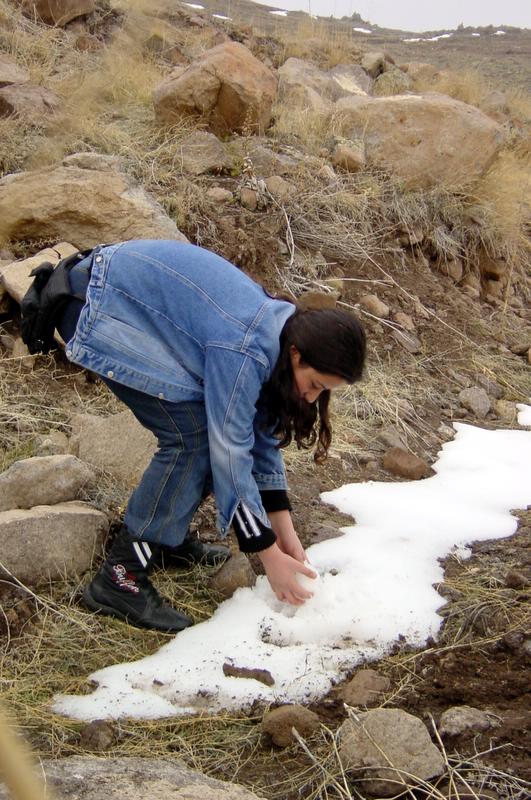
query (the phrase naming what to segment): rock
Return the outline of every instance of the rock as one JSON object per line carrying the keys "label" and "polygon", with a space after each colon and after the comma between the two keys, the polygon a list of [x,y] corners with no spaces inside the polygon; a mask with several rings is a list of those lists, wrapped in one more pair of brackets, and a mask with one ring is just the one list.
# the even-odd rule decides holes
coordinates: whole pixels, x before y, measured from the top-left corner
{"label": "rock", "polygon": [[304,310],[311,309],[315,309],[336,308],[338,300],[340,296],[338,292],[332,292],[306,291],[298,298],[297,303],[298,307]]}
{"label": "rock", "polygon": [[67,435],[58,430],[51,430],[48,434],[36,437],[35,442],[35,456],[48,456],[64,454],[68,452],[69,446],[69,441]]}
{"label": "rock", "polygon": [[96,720],[84,725],[81,730],[79,744],[83,750],[96,751],[102,751],[109,750],[114,743],[117,737],[117,733],[113,724],[105,720]]}
{"label": "rock", "polygon": [[340,691],[340,695],[346,704],[355,707],[378,705],[382,699],[382,695],[390,688],[390,682],[388,678],[371,669],[361,669],[354,676]]}
{"label": "rock", "polygon": [[183,117],[196,117],[205,123],[211,132],[218,134],[258,132],[266,130],[271,120],[272,105],[277,94],[277,80],[275,75],[266,67],[244,46],[236,42],[227,42],[207,51],[183,72],[175,77],[171,75],[156,88],[153,94],[156,117],[160,122],[173,124]]}
{"label": "rock", "polygon": [[338,143],[335,146],[331,156],[332,165],[350,173],[355,173],[362,169],[365,165],[365,153],[362,145],[357,146],[352,144],[344,143]]}
{"label": "rock", "polygon": [[327,183],[331,183],[337,181],[337,176],[333,169],[327,164],[323,164],[320,168],[317,173],[317,177],[318,177]]}
{"label": "rock", "polygon": [[224,675],[230,677],[240,678],[248,680],[255,680],[267,686],[273,686],[275,681],[269,670],[258,667],[253,667],[255,668],[239,666],[228,661],[223,664],[222,670]]}
{"label": "rock", "polygon": [[456,736],[468,732],[475,732],[479,733],[489,729],[493,724],[492,718],[486,713],[478,709],[466,705],[451,708],[444,712],[441,716],[438,730],[441,736]]}
{"label": "rock", "polygon": [[0,54],[0,87],[15,84],[21,84],[28,83],[30,79],[30,75],[27,69],[19,65],[5,54]]}
{"label": "rock", "polygon": [[229,190],[218,187],[213,187],[207,191],[206,196],[208,199],[217,205],[222,205],[233,202],[234,198],[233,193]]}
{"label": "rock", "polygon": [[405,449],[405,443],[401,435],[396,426],[392,426],[390,425],[383,429],[378,436],[378,441],[389,448],[398,448]]}
{"label": "rock", "polygon": [[279,175],[274,175],[265,179],[265,184],[269,192],[277,201],[282,202],[293,196],[296,190],[294,186]]}
{"label": "rock", "polygon": [[178,152],[183,172],[193,175],[197,175],[213,173],[217,174],[230,171],[233,167],[234,162],[227,152],[224,146],[214,134],[204,131],[195,131],[180,143]]}
{"label": "rock", "polygon": [[413,80],[406,74],[398,68],[392,68],[379,75],[374,82],[373,93],[376,96],[388,96],[404,94],[412,90],[413,84]]}
{"label": "rock", "polygon": [[0,512],[0,547],[2,554],[2,564],[16,579],[29,586],[37,586],[48,581],[75,577],[90,568],[94,555],[98,552],[108,528],[107,516],[84,503],[68,502],[54,505],[40,505],[27,510],[17,509]]}
{"label": "rock", "polygon": [[516,569],[511,569],[507,574],[505,578],[505,584],[508,588],[515,589],[522,589],[529,585],[529,580],[523,573]]}
{"label": "rock", "polygon": [[74,48],[80,52],[94,52],[103,47],[102,43],[96,36],[86,33],[82,33],[76,37],[74,44]]}
{"label": "rock", "polygon": [[459,259],[453,259],[444,261],[440,265],[440,270],[442,274],[446,275],[452,279],[455,283],[459,283],[463,277],[464,270],[462,261]]}
{"label": "rock", "polygon": [[415,324],[411,316],[403,312],[399,311],[393,314],[393,319],[402,327],[406,330],[410,332],[415,332],[416,329]]}
{"label": "rock", "polygon": [[506,133],[501,126],[476,108],[440,94],[423,94],[373,98],[352,96],[338,100],[334,106],[348,138],[364,138],[368,164],[402,178],[407,189],[427,188],[440,185],[455,187],[470,183],[488,168],[506,137]]}
{"label": "rock", "polygon": [[0,88],[0,117],[16,116],[32,123],[40,123],[49,118],[55,118],[60,111],[61,101],[58,95],[42,86],[35,86],[28,84],[13,84]]}
{"label": "rock", "polygon": [[385,452],[383,459],[382,464],[385,469],[394,474],[412,480],[418,480],[426,476],[429,471],[429,465],[422,459],[412,454],[401,448],[394,447]]}
{"label": "rock", "polygon": [[70,166],[56,166],[7,176],[0,180],[0,236],[12,240],[43,239],[70,240],[81,250],[103,242],[118,242],[126,239],[145,238],[157,238],[187,241],[161,207],[141,188],[133,184],[127,176],[117,172],[86,169]]}
{"label": "rock", "polygon": [[50,455],[52,456],[34,457],[14,462],[6,471],[0,474],[0,511],[21,508],[26,509],[41,505],[51,505],[77,499],[81,491],[91,486],[95,479],[94,471],[87,465],[72,455]]}
{"label": "rock", "polygon": [[360,298],[360,305],[371,314],[379,318],[387,318],[390,313],[389,307],[374,294],[366,294]]}
{"label": "rock", "polygon": [[136,485],[150,462],[157,446],[155,436],[140,424],[129,409],[106,418],[87,414],[76,415],[71,419],[72,431],[71,447],[81,460],[109,473],[124,485],[132,487]]}
{"label": "rock", "polygon": [[241,139],[231,142],[231,152],[235,153],[237,158],[242,161],[247,157],[251,159],[256,176],[262,176],[279,175],[283,176],[293,174],[298,169],[300,164],[304,159],[304,154],[291,150],[291,155],[279,152],[273,152],[262,140],[249,142],[245,137]]}
{"label": "rock", "polygon": [[279,98],[285,103],[323,113],[329,112],[334,102],[342,97],[354,95],[365,95],[370,89],[371,81],[358,65],[341,65],[328,72],[320,69],[314,64],[297,58],[289,58],[279,69]]}
{"label": "rock", "polygon": [[386,60],[385,53],[378,51],[371,51],[364,54],[362,58],[361,65],[366,72],[374,79],[383,73],[385,69]]}
{"label": "rock", "polygon": [[513,424],[517,422],[518,411],[515,403],[504,400],[495,400],[493,404],[493,411],[503,424]]}
{"label": "rock", "polygon": [[24,370],[29,371],[33,369],[36,357],[36,356],[30,354],[28,348],[21,337],[16,337],[14,340],[11,352],[11,357],[20,360],[20,365]]}
{"label": "rock", "polygon": [[480,374],[477,378],[478,384],[492,397],[499,399],[503,397],[503,390],[501,386],[494,380],[485,375]]}
{"label": "rock", "polygon": [[376,709],[357,715],[357,720],[349,719],[341,725],[339,756],[342,767],[346,772],[355,771],[356,779],[362,778],[359,788],[372,796],[393,797],[399,793],[400,784],[411,787],[418,781],[425,781],[440,775],[445,771],[445,762],[438,748],[432,743],[427,728],[421,720],[399,709]]}
{"label": "rock", "polygon": [[458,395],[459,402],[468,410],[474,414],[477,418],[484,418],[490,410],[491,404],[489,397],[483,388],[475,387],[464,389]]}
{"label": "rock", "polygon": [[225,562],[216,574],[209,579],[209,587],[220,594],[226,599],[232,596],[238,588],[255,586],[256,580],[256,575],[253,570],[249,561],[245,554],[241,553],[234,553],[229,560]]}
{"label": "rock", "polygon": [[0,284],[14,300],[15,299],[19,304],[27,291],[33,279],[30,276],[31,271],[41,263],[47,261],[55,265],[61,259],[76,252],[77,248],[67,242],[61,242],[53,248],[48,248],[39,252],[35,256],[8,264],[0,267]]}
{"label": "rock", "polygon": [[524,632],[520,630],[515,630],[517,631],[512,631],[506,634],[502,637],[501,641],[504,647],[508,650],[513,653],[518,653],[523,646],[525,641],[525,636]]}
{"label": "rock", "polygon": [[[51,786],[55,796],[62,798],[90,800],[130,800],[134,798],[148,798],[152,800],[245,800],[259,800],[256,794],[237,784],[219,781],[196,771],[191,770],[173,758],[142,758],[138,757],[100,758],[91,756],[72,756],[60,759],[40,762],[39,769],[43,770],[46,782]],[[8,800],[11,796],[5,788],[0,790],[0,800]]]}
{"label": "rock", "polygon": [[420,340],[413,334],[409,332],[394,329],[393,334],[394,339],[410,353],[415,354],[421,351],[422,347]]}
{"label": "rock", "polygon": [[295,728],[301,737],[306,738],[310,736],[319,729],[320,723],[318,715],[301,705],[294,704],[279,707],[265,714],[262,723],[262,730],[271,736],[273,743],[284,748],[293,744],[296,740],[291,729]]}
{"label": "rock", "polygon": [[239,195],[240,204],[248,210],[252,211],[256,211],[258,207],[258,195],[257,191],[251,188],[247,187],[241,187]]}
{"label": "rock", "polygon": [[462,283],[463,291],[469,296],[474,299],[479,299],[481,292],[481,283],[479,278],[475,275],[471,273],[467,273],[464,278]]}
{"label": "rock", "polygon": [[432,82],[438,73],[437,68],[432,64],[425,62],[417,62],[413,61],[403,65],[403,69],[412,80],[415,81]]}
{"label": "rock", "polygon": [[78,17],[89,14],[95,11],[95,4],[94,0],[23,0],[22,5],[23,12],[31,18],[36,18],[47,24],[61,27],[65,27],[72,20]]}
{"label": "rock", "polygon": [[68,155],[62,161],[63,166],[77,167],[85,170],[106,171],[108,170],[117,172],[121,171],[123,164],[121,157],[114,155],[109,155],[93,152],[81,152]]}

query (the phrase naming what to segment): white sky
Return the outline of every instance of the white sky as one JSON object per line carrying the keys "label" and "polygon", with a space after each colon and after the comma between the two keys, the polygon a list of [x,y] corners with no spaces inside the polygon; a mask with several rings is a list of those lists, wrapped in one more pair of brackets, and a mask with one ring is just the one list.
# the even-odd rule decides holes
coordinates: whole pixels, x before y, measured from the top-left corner
{"label": "white sky", "polygon": [[[506,0],[502,3],[497,0],[447,0],[435,3],[424,0],[348,0],[286,0],[276,3],[271,0],[260,0],[261,4],[279,9],[308,11],[317,16],[349,16],[355,12],[359,13],[364,19],[380,26],[410,31],[439,30],[445,28],[454,29],[462,22],[465,26],[506,25],[531,28],[531,2],[527,0]],[[228,9],[238,0],[226,0]]]}
{"label": "white sky", "polygon": [[[439,559],[452,551],[466,558],[468,542],[509,536],[516,531],[517,520],[509,511],[530,505],[531,431],[513,430],[492,431],[457,423],[455,439],[444,446],[434,467],[437,474],[425,480],[409,482],[372,482],[347,485],[323,495],[324,500],[356,518],[357,524],[338,531],[338,537],[309,547],[307,554],[319,576],[314,586],[314,597],[298,608],[277,601],[264,577],[259,578],[255,587],[239,589],[232,598],[222,603],[210,620],[182,631],[155,654],[130,664],[119,664],[100,670],[89,677],[100,685],[92,695],[55,697],[53,709],[59,713],[85,720],[126,717],[148,719],[209,711],[249,709],[258,697],[269,703],[295,702],[308,703],[321,697],[362,660],[375,660],[386,654],[400,635],[411,645],[421,647],[429,636],[436,637],[442,620],[436,612],[445,602],[433,586],[444,578]],[[223,663],[241,667],[267,669],[276,681],[270,688],[252,678],[224,676]],[[531,406],[520,405],[519,424],[531,426]]]}

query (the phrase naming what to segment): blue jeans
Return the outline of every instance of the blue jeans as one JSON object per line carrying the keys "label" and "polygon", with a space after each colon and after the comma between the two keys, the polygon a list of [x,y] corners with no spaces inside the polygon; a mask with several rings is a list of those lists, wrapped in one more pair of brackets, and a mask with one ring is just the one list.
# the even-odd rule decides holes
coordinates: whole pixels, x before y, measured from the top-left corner
{"label": "blue jeans", "polygon": [[133,413],[139,422],[157,437],[158,449],[129,500],[124,521],[131,534],[154,543],[175,547],[182,543],[187,533],[190,522],[202,498],[209,493],[212,486],[205,406],[202,402],[183,402],[177,403],[159,399],[111,380],[102,378],[112,391]]}

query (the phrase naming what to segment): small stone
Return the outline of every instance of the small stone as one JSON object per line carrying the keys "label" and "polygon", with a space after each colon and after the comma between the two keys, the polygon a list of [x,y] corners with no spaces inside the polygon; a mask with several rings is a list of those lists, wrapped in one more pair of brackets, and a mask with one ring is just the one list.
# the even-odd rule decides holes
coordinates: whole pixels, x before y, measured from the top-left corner
{"label": "small stone", "polygon": [[371,669],[358,670],[355,675],[341,690],[340,695],[346,704],[355,707],[378,705],[382,699],[382,695],[390,688],[390,682],[388,678]]}
{"label": "small stone", "polygon": [[363,146],[356,146],[352,144],[342,143],[337,143],[333,151],[331,157],[331,161],[334,166],[343,170],[349,173],[355,173],[361,170],[365,166],[366,160]]}
{"label": "small stone", "polygon": [[516,630],[518,631],[512,631],[504,635],[501,640],[506,649],[513,653],[517,653],[523,645],[525,637],[523,631]]}
{"label": "small stone", "polygon": [[337,176],[335,172],[330,165],[326,164],[318,170],[317,175],[319,178],[328,183],[333,182],[337,180]]}
{"label": "small stone", "polygon": [[304,293],[298,298],[297,303],[298,307],[304,310],[313,309],[331,309],[336,308],[337,302],[340,296],[338,292],[331,292],[329,293],[313,291],[309,291]]}
{"label": "small stone", "polygon": [[524,574],[515,569],[511,569],[507,574],[505,578],[505,584],[508,588],[515,589],[519,589],[524,588],[528,585],[529,581]]}
{"label": "small stone", "polygon": [[503,397],[503,390],[501,386],[494,380],[485,375],[480,375],[476,378],[478,383],[488,394],[496,399],[499,399]]}
{"label": "small stone", "polygon": [[393,318],[401,327],[410,332],[415,332],[415,325],[411,316],[401,311],[393,313]]}
{"label": "small stone", "polygon": [[486,392],[483,388],[475,387],[464,389],[458,395],[460,403],[469,411],[479,418],[484,418],[490,410],[491,404],[490,400]]}
{"label": "small stone", "polygon": [[363,68],[372,78],[376,78],[385,71],[385,53],[378,51],[372,51],[364,54],[362,58],[361,64]]}
{"label": "small stone", "polygon": [[35,365],[36,356],[30,354],[28,349],[21,337],[15,337],[11,354],[12,357],[20,360],[20,366],[27,371],[31,371]]}
{"label": "small stone", "polygon": [[388,448],[400,448],[405,449],[405,442],[397,428],[391,425],[384,428],[378,435],[378,441],[380,442]]}
{"label": "small stone", "polygon": [[116,732],[112,724],[104,720],[95,720],[85,725],[84,725],[80,732],[80,739],[79,744],[84,750],[97,751],[104,751],[110,749],[116,740]]}
{"label": "small stone", "polygon": [[258,196],[256,191],[252,189],[247,187],[243,187],[240,191],[240,203],[245,209],[252,211],[256,211],[258,206]]}
{"label": "small stone", "polygon": [[451,278],[455,283],[459,283],[463,277],[464,270],[462,262],[458,259],[449,260],[442,263],[440,269],[443,274]]}
{"label": "small stone", "polygon": [[395,330],[393,332],[393,336],[397,342],[403,346],[407,351],[413,354],[420,352],[422,346],[420,340],[413,334],[407,331]]}
{"label": "small stone", "polygon": [[208,199],[218,205],[222,205],[224,204],[233,202],[234,198],[232,192],[228,190],[221,187],[213,187],[207,191],[206,195]]}
{"label": "small stone", "polygon": [[374,294],[367,294],[360,298],[360,305],[371,314],[379,318],[387,318],[390,313],[389,307]]}
{"label": "small stone", "polygon": [[398,447],[393,447],[384,454],[382,464],[385,469],[394,474],[412,480],[418,480],[426,476],[429,471],[429,466],[424,460]]}
{"label": "small stone", "polygon": [[262,725],[262,730],[271,736],[273,743],[280,747],[288,747],[296,741],[291,728],[295,728],[301,737],[306,738],[318,730],[320,723],[318,715],[301,705],[295,704],[293,705],[285,705],[266,713],[263,718]]}
{"label": "small stone", "polygon": [[481,732],[489,729],[493,724],[492,718],[486,713],[476,708],[468,706],[459,706],[450,708],[441,715],[439,726],[439,733],[443,736],[455,736],[460,735],[466,732]]}
{"label": "small stone", "polygon": [[329,525],[318,525],[312,533],[312,544],[315,544],[324,541],[337,538],[343,535],[341,531],[337,528],[333,526]]}
{"label": "small stone", "polygon": [[226,599],[232,596],[237,589],[244,587],[251,587],[255,585],[256,581],[256,576],[247,557],[241,553],[234,553],[231,557],[209,581],[209,587],[223,596]]}
{"label": "small stone", "polygon": [[515,403],[504,400],[494,400],[493,407],[494,412],[500,421],[504,424],[511,424],[516,423],[518,411]]}
{"label": "small stone", "polygon": [[56,430],[52,430],[46,435],[37,437],[35,441],[35,456],[44,456],[59,455],[68,453],[69,447],[69,439],[63,432]]}
{"label": "small stone", "polygon": [[290,183],[280,176],[274,175],[265,179],[265,182],[267,189],[273,197],[280,202],[283,202],[293,195],[295,191],[295,187]]}

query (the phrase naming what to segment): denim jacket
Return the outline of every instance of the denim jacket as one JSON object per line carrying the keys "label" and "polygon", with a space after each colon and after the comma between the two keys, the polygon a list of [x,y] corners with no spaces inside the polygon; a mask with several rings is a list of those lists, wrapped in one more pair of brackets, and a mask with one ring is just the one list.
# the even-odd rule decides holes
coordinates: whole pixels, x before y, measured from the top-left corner
{"label": "denim jacket", "polygon": [[288,488],[282,458],[272,434],[260,426],[264,413],[257,404],[262,386],[269,378],[280,353],[279,335],[295,308],[291,303],[271,298],[262,288],[229,262],[205,249],[176,241],[140,240],[96,248],[92,255],[91,275],[86,300],[74,335],[66,345],[66,355],[71,361],[132,388],[172,402],[203,400],[206,409],[211,465],[220,531],[225,536],[238,503],[243,502],[268,527],[269,521],[261,503],[259,490]]}

